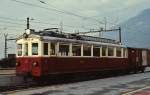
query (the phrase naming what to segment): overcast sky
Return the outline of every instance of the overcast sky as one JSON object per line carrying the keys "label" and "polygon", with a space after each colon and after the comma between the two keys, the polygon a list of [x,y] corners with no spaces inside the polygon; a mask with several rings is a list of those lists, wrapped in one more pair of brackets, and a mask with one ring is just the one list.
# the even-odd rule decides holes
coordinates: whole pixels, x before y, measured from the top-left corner
{"label": "overcast sky", "polygon": [[[136,15],[141,11],[144,9],[149,8],[150,2],[149,0],[1,0],[0,6],[1,12],[0,10],[0,21],[3,20],[9,20],[7,19],[2,19],[1,17],[6,17],[16,19],[16,21],[11,20],[11,22],[18,23],[20,23],[19,24],[14,24],[12,23],[7,26],[8,24],[6,21],[4,26],[4,23],[5,22],[0,22],[0,24],[3,24],[0,28],[11,28],[8,26],[15,26],[17,25],[17,27],[10,27],[17,29],[17,30],[26,28],[25,27],[25,22],[23,21],[19,21],[21,18],[21,20],[25,20],[27,16],[35,20],[32,21],[40,21],[45,23],[49,23],[50,24],[37,23],[33,23],[33,25],[31,20],[31,28],[36,28],[37,30],[40,29],[50,27],[55,27],[59,25],[61,21],[62,22],[64,26],[64,30],[70,31],[77,30],[87,29],[103,27],[104,20],[106,17],[108,26],[115,25],[131,17]],[[67,27],[69,26],[74,26],[72,27]],[[19,25],[21,23],[23,25]],[[22,2],[17,2],[20,1]]]}
{"label": "overcast sky", "polygon": [[31,22],[31,28],[38,30],[42,30],[43,28],[54,27],[60,27],[60,23],[63,23],[63,30],[67,32],[80,31],[87,31],[90,29],[97,29],[104,26],[105,19],[108,27],[112,27],[114,25],[118,25],[119,23],[124,21],[136,15],[141,12],[141,11],[150,7],[150,0],[1,0],[0,7],[0,29],[1,35],[0,33],[1,40],[0,44],[2,44],[0,48],[2,48],[0,52],[2,52],[1,55],[2,57],[3,53],[3,34],[1,33],[7,33],[11,34],[8,36],[16,36],[16,34],[20,34],[25,31],[24,30],[26,27],[26,23],[25,21],[28,16],[32,19]]}

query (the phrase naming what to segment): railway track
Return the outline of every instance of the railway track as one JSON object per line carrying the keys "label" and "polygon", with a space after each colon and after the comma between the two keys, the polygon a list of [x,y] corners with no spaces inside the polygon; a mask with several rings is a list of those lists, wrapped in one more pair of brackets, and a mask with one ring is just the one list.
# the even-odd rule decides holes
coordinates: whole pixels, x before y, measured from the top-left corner
{"label": "railway track", "polygon": [[36,87],[36,85],[32,83],[22,83],[22,84],[11,86],[10,85],[6,86],[1,86],[0,88],[0,92],[11,91],[17,90],[26,89],[32,87]]}
{"label": "railway track", "polygon": [[[32,88],[36,88],[48,86],[58,85],[59,83],[59,85],[63,84],[67,84],[76,82],[83,81],[93,80],[101,78],[103,79],[104,78],[112,77],[123,76],[127,76],[127,74],[123,75],[119,75],[113,76],[115,75],[111,76],[113,75],[101,77],[95,77],[89,78],[85,80],[86,79],[82,80],[84,79],[79,80],[81,79],[73,80],[75,79],[71,80],[65,80],[59,79],[62,81],[56,80],[58,81],[53,80],[53,81],[44,80],[36,82],[33,80],[24,81],[22,84],[12,86],[8,85],[9,86],[4,86],[0,87],[0,92],[14,91],[19,90],[28,89]],[[150,71],[146,71],[143,73],[149,73]]]}

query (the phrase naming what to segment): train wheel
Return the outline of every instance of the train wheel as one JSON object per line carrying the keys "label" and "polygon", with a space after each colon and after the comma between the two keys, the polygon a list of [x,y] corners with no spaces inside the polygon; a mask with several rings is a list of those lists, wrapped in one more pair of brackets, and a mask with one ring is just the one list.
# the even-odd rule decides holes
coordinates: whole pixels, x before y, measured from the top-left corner
{"label": "train wheel", "polygon": [[142,74],[143,73],[145,72],[145,68],[144,66],[141,70]]}
{"label": "train wheel", "polygon": [[137,74],[138,72],[138,70],[136,68],[134,71],[134,74]]}

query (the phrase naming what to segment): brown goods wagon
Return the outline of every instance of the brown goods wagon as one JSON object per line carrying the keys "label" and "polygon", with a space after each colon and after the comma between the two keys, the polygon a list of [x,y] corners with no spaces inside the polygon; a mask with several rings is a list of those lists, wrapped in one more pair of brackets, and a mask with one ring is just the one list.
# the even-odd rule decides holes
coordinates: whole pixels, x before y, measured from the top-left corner
{"label": "brown goods wagon", "polygon": [[150,49],[148,49],[147,52],[147,64],[150,68]]}

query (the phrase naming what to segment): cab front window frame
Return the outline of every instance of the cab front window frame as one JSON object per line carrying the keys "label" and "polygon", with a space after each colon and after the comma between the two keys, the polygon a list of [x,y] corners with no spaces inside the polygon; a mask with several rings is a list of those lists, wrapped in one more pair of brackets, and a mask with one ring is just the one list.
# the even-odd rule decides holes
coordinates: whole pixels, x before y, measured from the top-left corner
{"label": "cab front window frame", "polygon": [[23,54],[23,44],[17,44],[17,56],[22,56]]}
{"label": "cab front window frame", "polygon": [[32,43],[32,55],[38,55],[40,53],[38,52],[39,44],[38,43]]}

